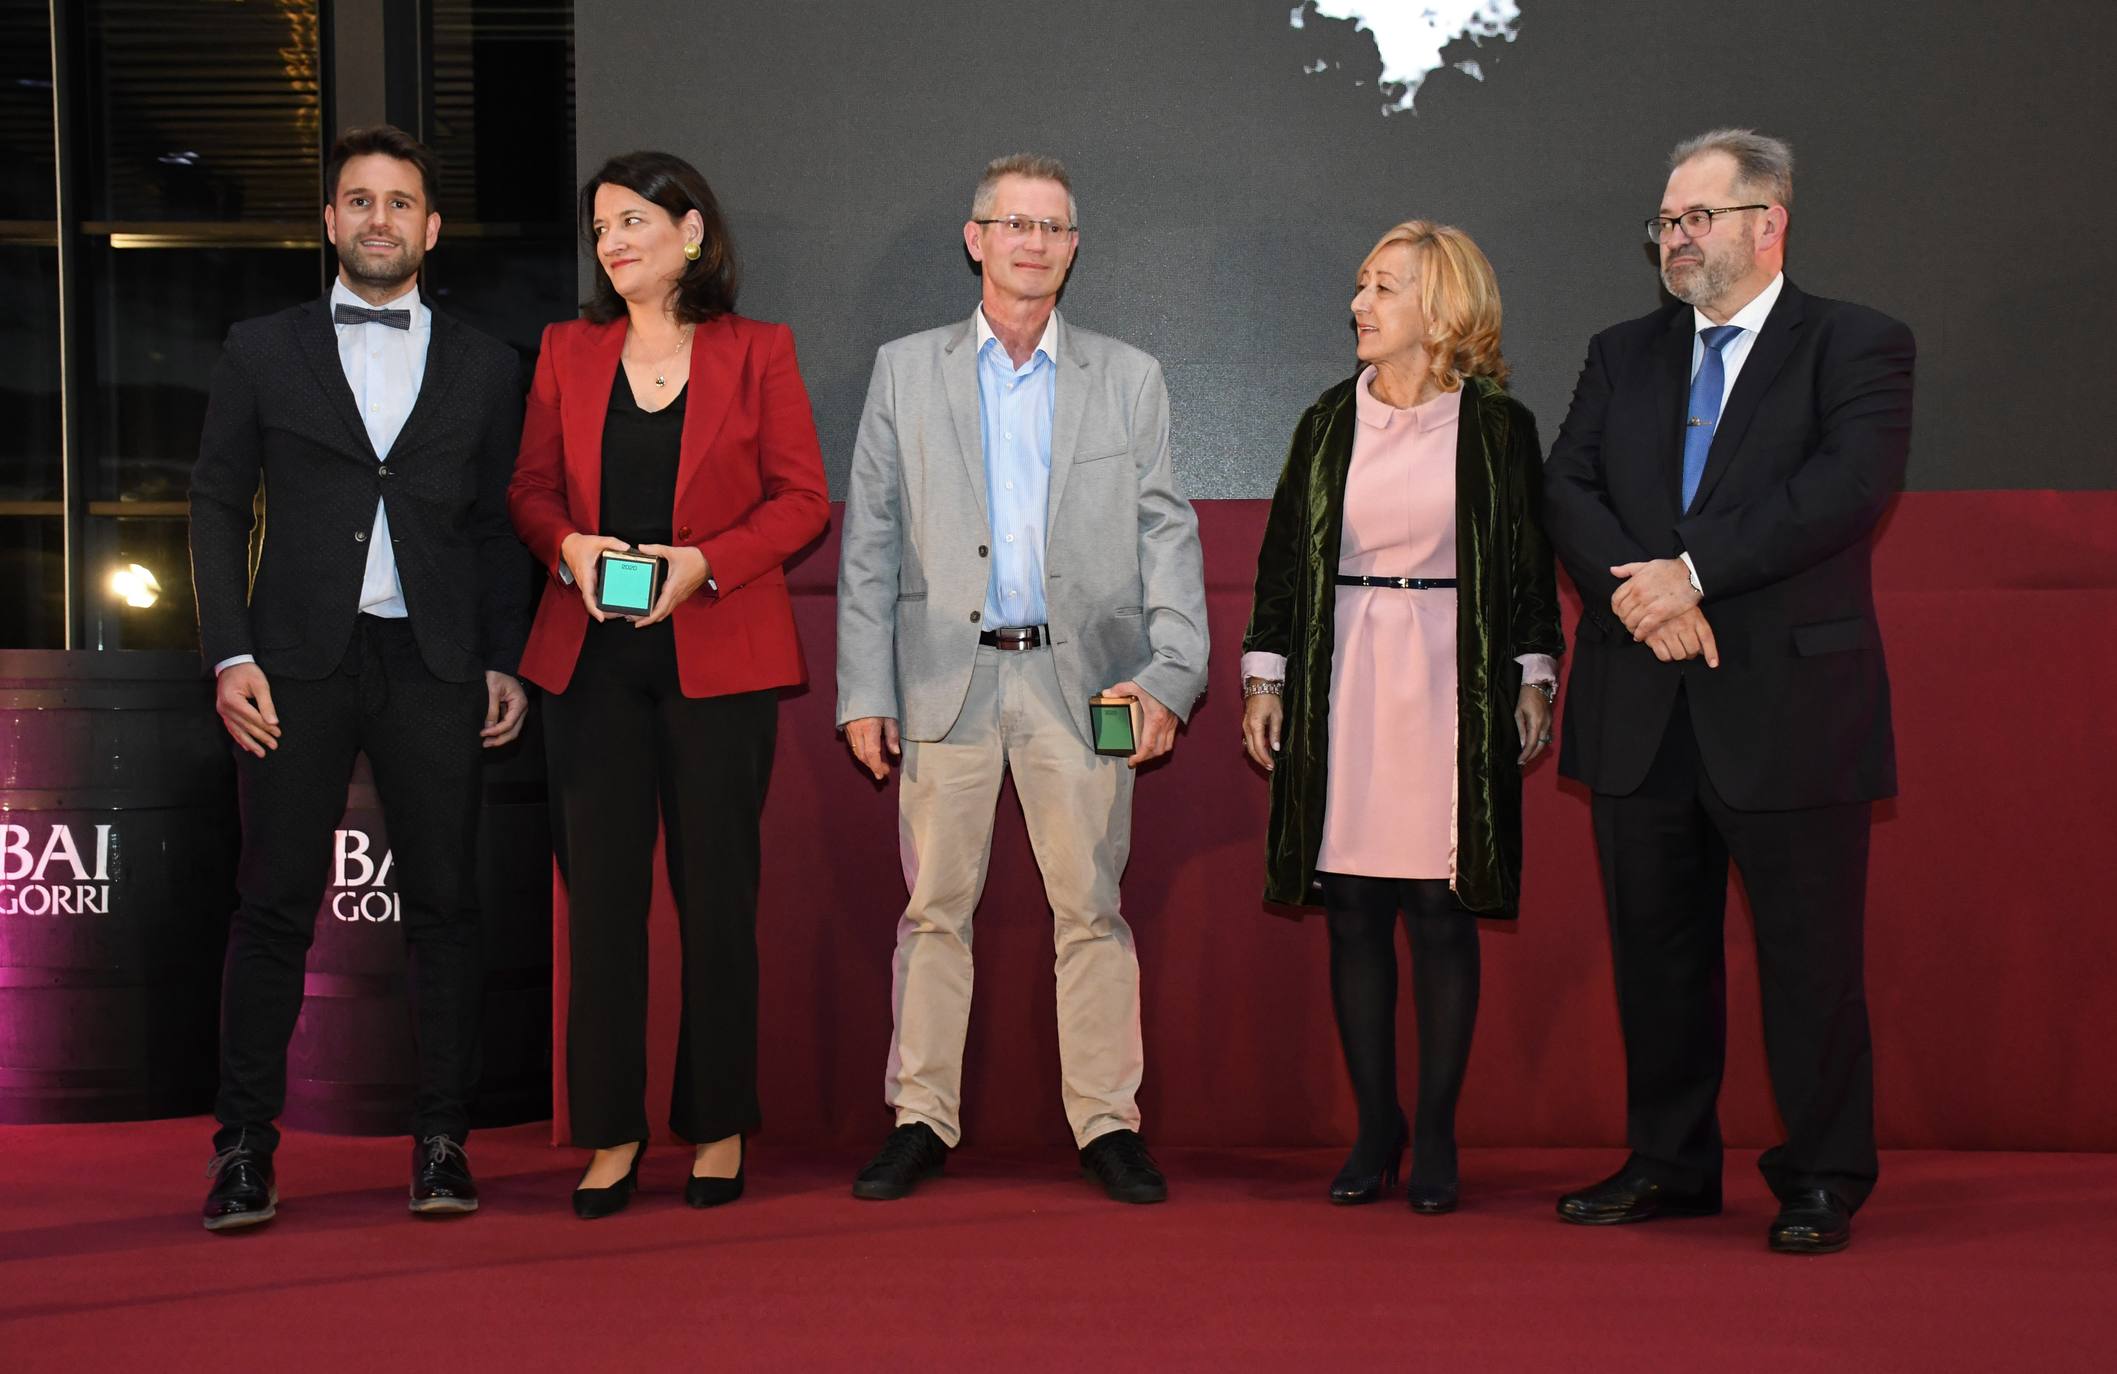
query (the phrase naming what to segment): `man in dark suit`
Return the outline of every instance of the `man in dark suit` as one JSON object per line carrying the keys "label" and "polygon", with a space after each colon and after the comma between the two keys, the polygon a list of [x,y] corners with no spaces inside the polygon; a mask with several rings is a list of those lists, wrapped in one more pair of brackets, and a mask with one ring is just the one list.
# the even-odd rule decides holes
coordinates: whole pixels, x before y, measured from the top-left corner
{"label": "man in dark suit", "polygon": [[[420,1064],[413,1116],[412,1211],[429,1215],[473,1212],[478,1198],[464,1150],[468,1098],[476,1083],[482,975],[473,860],[484,747],[499,747],[520,733],[527,700],[514,675],[529,623],[527,556],[514,537],[504,505],[523,413],[518,362],[511,350],[422,304],[416,278],[439,233],[430,153],[408,135],[387,126],[347,133],[329,158],[324,223],[341,265],[329,296],[233,327],[215,373],[190,496],[193,568],[205,661],[217,674],[217,709],[240,755],[243,850],[223,988],[221,1082],[205,1226],[215,1231],[267,1222],[276,1210],[274,1121],[284,1104],[287,1049],[302,1003],[305,963],[356,752],[368,754],[389,832],[411,964]],[[253,580],[246,559],[254,522],[263,535]]]}
{"label": "man in dark suit", "polygon": [[1788,146],[1746,130],[1717,130],[1678,146],[1659,213],[1647,222],[1674,305],[1597,335],[1546,468],[1543,519],[1584,600],[1564,719],[1560,772],[1591,787],[1627,1059],[1629,1160],[1613,1177],[1559,1200],[1565,1221],[1604,1224],[1719,1211],[1722,1149],[1715,1108],[1724,1065],[1724,902],[1730,858],[1741,871],[1753,911],[1770,1077],[1788,1135],[1759,1162],[1782,1207],[1768,1235],[1773,1249],[1804,1254],[1841,1249],[1877,1171],[1862,943],[1871,802],[1896,790],[1889,694],[1869,575],[1872,536],[1906,469],[1912,414],[1913,336],[1903,324],[1857,305],[1806,295],[1783,276],[1793,166]]}

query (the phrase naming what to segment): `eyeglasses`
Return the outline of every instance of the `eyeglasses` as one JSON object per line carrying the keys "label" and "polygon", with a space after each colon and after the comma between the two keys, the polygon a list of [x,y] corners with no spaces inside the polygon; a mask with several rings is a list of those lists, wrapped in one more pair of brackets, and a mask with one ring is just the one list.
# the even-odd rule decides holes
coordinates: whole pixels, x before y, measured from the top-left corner
{"label": "eyeglasses", "polygon": [[1077,231],[1078,226],[1050,219],[1035,219],[1020,215],[1010,215],[1004,217],[973,220],[979,226],[998,226],[1011,236],[1026,237],[1034,230],[1040,229],[1053,238],[1064,237]]}
{"label": "eyeglasses", "polygon": [[1763,204],[1750,204],[1732,207],[1691,209],[1676,217],[1651,216],[1644,222],[1647,241],[1657,245],[1675,228],[1680,226],[1687,237],[1694,240],[1710,235],[1715,217],[1726,214],[1749,210],[1769,210],[1770,206]]}

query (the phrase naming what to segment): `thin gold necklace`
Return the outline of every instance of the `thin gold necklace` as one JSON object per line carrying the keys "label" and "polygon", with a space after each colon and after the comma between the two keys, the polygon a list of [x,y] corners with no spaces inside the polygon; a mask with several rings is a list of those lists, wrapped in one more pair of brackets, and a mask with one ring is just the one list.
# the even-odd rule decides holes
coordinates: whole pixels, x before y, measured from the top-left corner
{"label": "thin gold necklace", "polygon": [[688,346],[695,325],[685,325],[679,344],[659,361],[650,365],[654,373],[654,385],[659,388],[666,388],[666,364],[677,356]]}

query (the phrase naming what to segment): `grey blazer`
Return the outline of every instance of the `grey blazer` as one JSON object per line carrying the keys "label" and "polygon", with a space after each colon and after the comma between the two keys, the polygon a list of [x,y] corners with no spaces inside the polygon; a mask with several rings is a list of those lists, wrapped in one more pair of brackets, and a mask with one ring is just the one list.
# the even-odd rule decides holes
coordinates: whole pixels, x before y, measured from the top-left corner
{"label": "grey blazer", "polygon": [[[967,697],[990,574],[988,513],[973,321],[895,339],[879,350],[853,454],[842,535],[838,606],[838,724],[864,717],[895,718],[905,739],[933,742],[948,734]],[[1184,718],[1205,686],[1208,640],[1201,554],[1195,514],[1178,488],[1171,459],[1167,394],[1160,366],[1151,356],[1111,338],[1070,327],[1060,315],[1055,332],[1057,368],[1045,556],[1045,598],[1056,667],[1078,731],[1089,741],[1088,697],[1128,678]]]}

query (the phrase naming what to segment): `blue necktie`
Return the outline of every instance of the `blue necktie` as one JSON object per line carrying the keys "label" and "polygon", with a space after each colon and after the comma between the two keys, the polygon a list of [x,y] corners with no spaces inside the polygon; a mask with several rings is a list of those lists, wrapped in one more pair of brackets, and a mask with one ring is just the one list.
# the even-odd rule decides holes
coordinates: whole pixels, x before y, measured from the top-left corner
{"label": "blue necktie", "polygon": [[1721,410],[1725,379],[1722,349],[1742,332],[1740,326],[1724,325],[1708,327],[1699,332],[1705,346],[1703,358],[1690,389],[1683,452],[1681,507],[1686,511],[1690,508],[1700,484]]}

